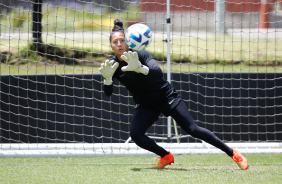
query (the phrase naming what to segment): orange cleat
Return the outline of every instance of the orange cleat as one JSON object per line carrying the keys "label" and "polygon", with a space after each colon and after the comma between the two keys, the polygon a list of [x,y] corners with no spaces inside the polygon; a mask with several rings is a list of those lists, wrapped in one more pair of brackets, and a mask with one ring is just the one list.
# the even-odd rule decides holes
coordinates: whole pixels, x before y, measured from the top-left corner
{"label": "orange cleat", "polygon": [[169,151],[169,154],[163,157],[158,157],[156,160],[159,162],[154,166],[150,168],[153,168],[160,169],[165,167],[167,165],[171,165],[171,163],[174,163],[174,157]]}
{"label": "orange cleat", "polygon": [[230,157],[237,163],[237,165],[243,170],[247,170],[249,166],[248,161],[238,150],[234,149],[233,150],[233,156]]}

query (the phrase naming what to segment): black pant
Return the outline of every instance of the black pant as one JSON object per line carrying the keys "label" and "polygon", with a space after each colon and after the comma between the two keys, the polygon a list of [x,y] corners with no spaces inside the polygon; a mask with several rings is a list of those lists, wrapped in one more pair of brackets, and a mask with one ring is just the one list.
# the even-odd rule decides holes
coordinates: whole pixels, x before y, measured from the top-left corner
{"label": "black pant", "polygon": [[[147,130],[156,120],[160,113],[158,110],[150,107],[138,106],[134,111],[130,129],[130,135],[132,140],[140,147],[147,150],[152,152],[162,157],[168,154],[166,150],[156,144],[152,139],[145,135]],[[184,131],[194,137],[202,140],[220,149],[230,156],[233,156],[233,150],[224,143],[216,136],[213,133],[206,129],[198,126],[197,125],[192,118],[185,103],[181,100],[178,105],[171,111],[171,116],[179,125]]]}

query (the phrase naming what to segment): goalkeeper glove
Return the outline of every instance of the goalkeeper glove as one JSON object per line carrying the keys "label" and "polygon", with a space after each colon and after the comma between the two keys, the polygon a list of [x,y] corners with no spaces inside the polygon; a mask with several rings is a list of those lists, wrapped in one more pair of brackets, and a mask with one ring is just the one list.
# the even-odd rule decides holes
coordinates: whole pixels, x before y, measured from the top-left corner
{"label": "goalkeeper glove", "polygon": [[114,60],[108,61],[110,60],[106,60],[105,63],[102,63],[100,68],[99,69],[99,70],[102,74],[104,78],[104,84],[107,85],[111,85],[113,81],[112,82],[112,77],[119,65],[119,63],[115,62],[117,63],[113,64],[114,62]]}
{"label": "goalkeeper glove", "polygon": [[122,71],[134,71],[138,73],[143,73],[141,74],[147,75],[149,72],[149,68],[146,66],[142,65],[140,61],[139,60],[137,52],[133,52],[129,51],[130,52],[124,52],[122,56],[121,57],[124,61],[128,63],[128,65],[121,68]]}

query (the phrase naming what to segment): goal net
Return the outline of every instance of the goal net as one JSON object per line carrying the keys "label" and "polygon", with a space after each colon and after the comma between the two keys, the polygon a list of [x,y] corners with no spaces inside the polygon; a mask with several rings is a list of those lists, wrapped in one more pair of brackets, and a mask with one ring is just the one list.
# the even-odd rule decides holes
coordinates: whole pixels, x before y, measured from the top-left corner
{"label": "goal net", "polygon": [[[156,59],[164,73],[164,77],[168,79],[180,94],[189,108],[191,114],[198,125],[208,129],[233,148],[237,148],[243,153],[282,153],[282,12],[281,1],[239,0],[222,0],[208,1],[200,0],[178,1],[156,0],[66,0],[1,0],[0,6],[0,156],[81,156],[128,155],[150,155],[151,153],[138,147],[131,141],[129,131],[132,114],[135,105],[131,95],[125,87],[117,81],[114,81],[114,92],[110,98],[103,94],[103,79],[98,70],[100,64],[114,55],[110,47],[109,36],[115,19],[119,17],[124,23],[125,28],[137,22],[147,24],[153,32],[153,41],[147,49]],[[152,127],[146,133],[159,144],[175,154],[223,153],[218,149],[186,134],[172,118],[161,115]]]}

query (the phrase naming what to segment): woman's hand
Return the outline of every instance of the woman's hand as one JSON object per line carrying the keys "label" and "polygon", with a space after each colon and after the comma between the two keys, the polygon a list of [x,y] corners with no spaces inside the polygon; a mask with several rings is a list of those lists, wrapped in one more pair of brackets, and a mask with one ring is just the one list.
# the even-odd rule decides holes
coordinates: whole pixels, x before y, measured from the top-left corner
{"label": "woman's hand", "polygon": [[128,65],[121,68],[122,71],[134,71],[138,73],[143,73],[141,74],[147,75],[149,72],[149,68],[146,66],[142,65],[140,61],[139,60],[138,54],[136,52],[132,52],[131,51],[127,52],[124,52],[122,56],[121,54],[121,57],[124,61],[128,63]]}
{"label": "woman's hand", "polygon": [[114,60],[108,61],[110,60],[106,60],[105,63],[102,63],[100,68],[99,69],[99,70],[102,74],[104,78],[104,84],[107,85],[111,85],[113,81],[112,80],[113,75],[118,67],[119,65],[119,63],[115,62],[117,63],[113,64],[114,62]]}

